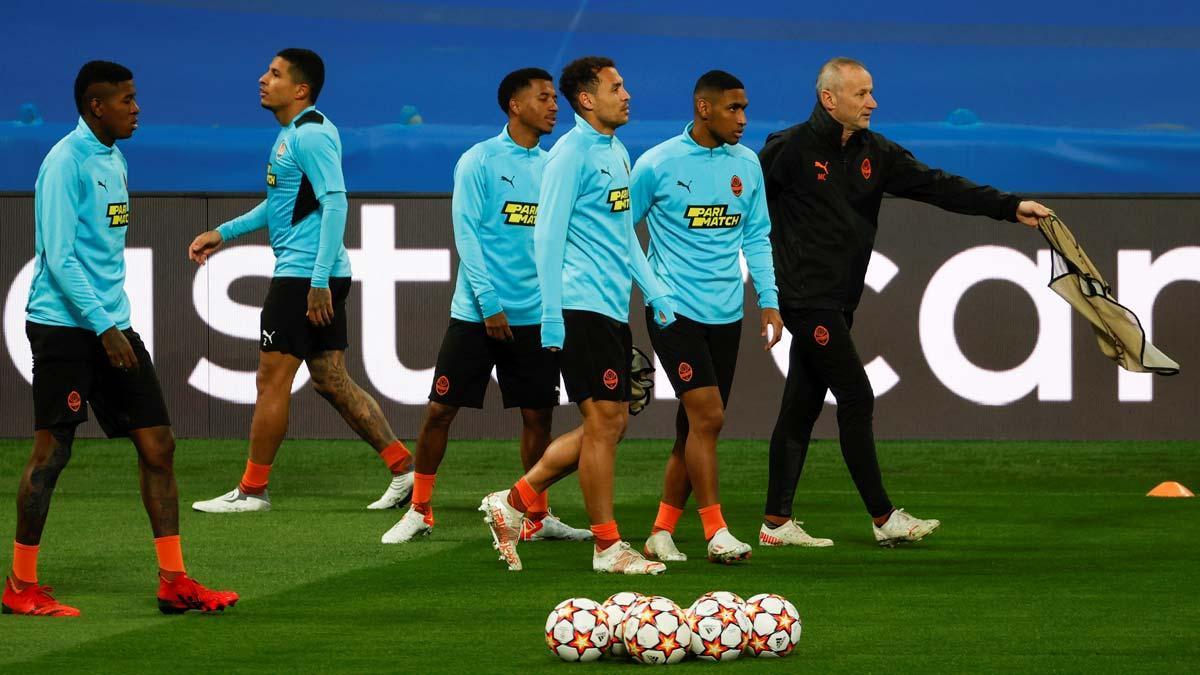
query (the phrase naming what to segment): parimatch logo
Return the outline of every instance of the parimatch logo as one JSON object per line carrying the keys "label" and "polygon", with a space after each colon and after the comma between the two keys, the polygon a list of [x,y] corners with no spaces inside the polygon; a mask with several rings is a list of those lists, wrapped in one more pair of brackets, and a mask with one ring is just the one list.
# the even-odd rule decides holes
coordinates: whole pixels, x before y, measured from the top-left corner
{"label": "parimatch logo", "polygon": [[738,226],[740,222],[741,214],[728,214],[728,205],[711,205],[709,206],[687,206],[685,213],[689,229],[726,228],[732,228]]}
{"label": "parimatch logo", "polygon": [[272,171],[272,164],[269,163],[267,169],[267,185],[270,187],[275,187],[277,182],[277,176]]}
{"label": "parimatch logo", "polygon": [[128,225],[129,221],[129,209],[128,202],[122,202],[120,203],[111,203],[107,205],[106,216],[110,222],[110,227],[124,227]]}
{"label": "parimatch logo", "polygon": [[505,224],[519,225],[524,226],[534,226],[536,222],[538,206],[536,203],[530,203],[510,201],[506,201],[503,206],[502,211],[505,216]]}
{"label": "parimatch logo", "polygon": [[628,211],[630,207],[629,189],[627,187],[608,191],[607,203],[610,204],[612,212],[619,212]]}

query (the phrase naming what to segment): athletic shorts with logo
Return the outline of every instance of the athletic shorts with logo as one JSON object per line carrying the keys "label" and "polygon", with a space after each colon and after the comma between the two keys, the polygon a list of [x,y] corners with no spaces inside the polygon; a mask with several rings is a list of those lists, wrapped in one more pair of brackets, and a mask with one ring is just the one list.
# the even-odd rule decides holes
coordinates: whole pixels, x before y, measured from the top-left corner
{"label": "athletic shorts with logo", "polygon": [[99,336],[87,329],[26,322],[26,330],[33,357],[33,389],[35,429],[40,430],[76,425],[87,421],[89,404],[94,411],[97,421],[108,438],[128,436],[130,430],[171,424],[154,365],[139,335],[131,329],[122,330],[139,362],[138,368],[124,370],[112,367]]}
{"label": "athletic shorts with logo", "polygon": [[717,386],[723,401],[727,403],[735,372],[741,337],[741,321],[724,324],[707,324],[677,314],[674,322],[665,328],[659,327],[653,318],[653,311],[647,307],[646,312],[649,337],[663,369],[671,383],[677,397],[694,389],[711,386]]}
{"label": "athletic shorts with logo", "polygon": [[569,309],[563,311],[565,335],[564,345],[559,357],[559,363],[569,400],[577,403],[589,399],[624,402],[631,400],[630,368],[632,355],[632,334],[628,323],[621,322],[596,312]]}
{"label": "athletic shorts with logo", "polygon": [[559,379],[557,354],[541,347],[540,326],[510,326],[514,340],[507,342],[488,337],[484,323],[464,321],[452,318],[447,329],[439,352],[429,399],[434,402],[455,407],[482,408],[492,369],[495,368],[505,408],[545,409],[559,404]]}
{"label": "athletic shorts with logo", "polygon": [[276,277],[271,280],[269,288],[260,316],[260,352],[282,352],[304,360],[315,354],[326,351],[345,351],[348,347],[347,319],[345,306],[351,287],[351,279],[347,277],[331,277],[329,281],[334,316],[330,326],[315,326],[307,318],[310,279],[298,277]]}

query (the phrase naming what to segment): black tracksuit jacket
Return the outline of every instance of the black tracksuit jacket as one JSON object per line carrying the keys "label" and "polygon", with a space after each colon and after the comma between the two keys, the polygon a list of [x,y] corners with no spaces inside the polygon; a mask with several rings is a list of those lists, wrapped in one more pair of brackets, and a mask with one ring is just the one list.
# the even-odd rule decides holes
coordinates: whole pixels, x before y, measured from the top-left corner
{"label": "black tracksuit jacket", "polygon": [[874,246],[882,197],[885,193],[929,203],[949,211],[1015,222],[1019,197],[928,167],[915,159],[909,151],[881,135],[865,130],[854,133],[843,148],[841,142],[842,126],[818,103],[808,121],[769,135],[760,155],[771,222],[771,236],[781,310],[832,309],[853,313],[862,295],[866,270]]}

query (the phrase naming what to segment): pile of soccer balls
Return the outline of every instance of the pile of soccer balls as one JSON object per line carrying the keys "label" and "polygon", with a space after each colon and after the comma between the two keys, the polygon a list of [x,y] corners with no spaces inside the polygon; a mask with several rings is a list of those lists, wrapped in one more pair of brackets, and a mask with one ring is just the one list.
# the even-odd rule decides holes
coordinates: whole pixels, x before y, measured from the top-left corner
{"label": "pile of soccer balls", "polygon": [[601,656],[626,657],[645,664],[676,664],[691,654],[705,661],[730,661],[744,654],[760,657],[783,657],[794,651],[801,635],[801,620],[793,604],[780,595],[760,594],[745,600],[730,592],[718,591],[704,594],[685,610],[669,599],[661,596],[644,596],[635,592],[618,592],[601,603],[585,598],[570,598],[559,603],[549,614],[545,628],[545,638],[550,651],[565,661],[594,661]]}

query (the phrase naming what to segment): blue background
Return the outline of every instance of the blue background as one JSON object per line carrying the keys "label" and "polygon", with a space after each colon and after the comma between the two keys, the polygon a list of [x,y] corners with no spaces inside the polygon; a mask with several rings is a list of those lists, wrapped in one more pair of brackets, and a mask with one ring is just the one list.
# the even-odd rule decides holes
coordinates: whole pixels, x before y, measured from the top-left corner
{"label": "blue background", "polygon": [[[1195,192],[1200,151],[1200,92],[1194,82],[1200,67],[1200,4],[1180,2],[946,2],[900,3],[720,2],[603,2],[458,0],[438,3],[364,1],[190,0],[102,2],[8,0],[6,39],[0,43],[4,87],[0,88],[0,190],[31,190],[42,156],[75,122],[71,85],[81,63],[94,57],[118,61],[133,69],[143,111],[139,132],[122,146],[130,161],[132,191],[257,191],[263,189],[265,159],[278,127],[257,104],[257,79],[278,48],[312,47],[326,60],[327,80],[319,105],[341,129],[351,192],[448,191],[454,161],[472,143],[495,134],[504,120],[495,100],[496,84],[507,71],[534,64],[556,73],[566,61],[587,53],[614,57],[631,90],[633,121],[619,133],[634,156],[681,129],[690,116],[690,91],[697,75],[710,68],[728,69],[745,81],[751,102],[747,145],[758,150],[767,133],[807,118],[812,106],[815,71],[831,55],[849,55],[865,61],[874,77],[880,107],[872,127],[909,147],[925,162],[1010,190],[1029,192]],[[969,109],[978,123],[948,123],[955,109]],[[42,122],[20,122],[23,103],[33,103]],[[564,102],[556,137],[572,121]],[[407,124],[415,109],[422,123]]]}

